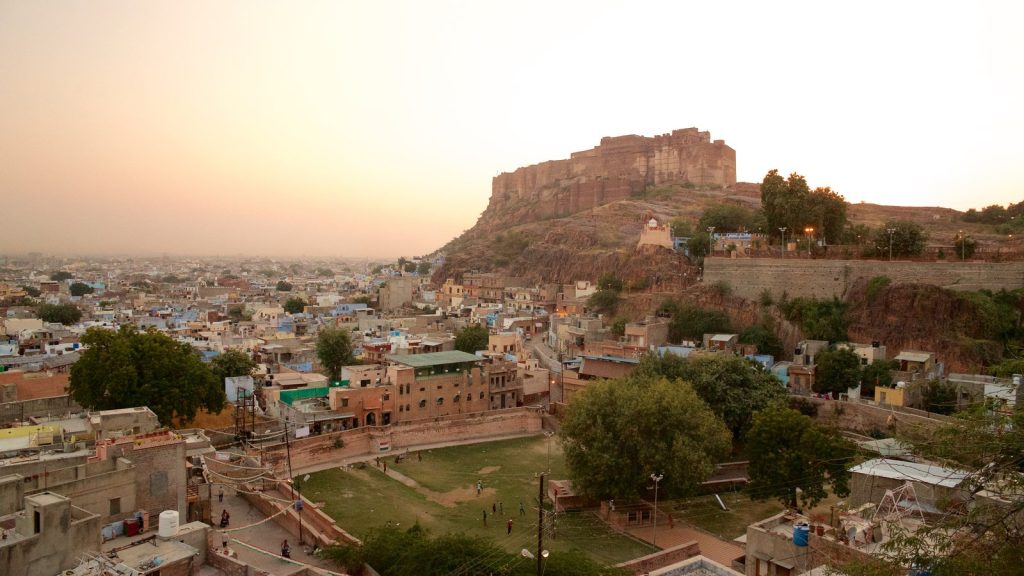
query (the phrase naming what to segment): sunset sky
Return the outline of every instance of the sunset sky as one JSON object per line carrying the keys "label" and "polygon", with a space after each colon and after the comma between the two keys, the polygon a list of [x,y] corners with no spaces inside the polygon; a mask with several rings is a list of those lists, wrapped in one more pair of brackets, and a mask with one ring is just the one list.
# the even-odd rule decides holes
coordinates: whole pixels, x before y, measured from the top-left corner
{"label": "sunset sky", "polygon": [[305,256],[390,256],[426,254],[472,225],[487,203],[493,175],[595,146],[602,136],[663,133],[695,125],[736,148],[739,181],[760,181],[767,170],[798,171],[814,186],[830,185],[850,201],[966,208],[1024,200],[1023,113],[1024,2],[651,2],[467,1],[463,2],[66,1],[0,0],[0,252]]}

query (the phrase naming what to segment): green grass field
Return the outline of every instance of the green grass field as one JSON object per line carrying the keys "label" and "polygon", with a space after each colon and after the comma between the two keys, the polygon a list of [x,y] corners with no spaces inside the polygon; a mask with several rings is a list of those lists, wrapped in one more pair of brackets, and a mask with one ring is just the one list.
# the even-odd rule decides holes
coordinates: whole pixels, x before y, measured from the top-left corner
{"label": "green grass field", "polygon": [[662,510],[670,510],[675,517],[727,540],[731,540],[745,533],[748,525],[762,520],[782,511],[783,507],[775,500],[761,501],[753,501],[746,493],[733,491],[720,493],[719,495],[729,510],[722,510],[713,495],[703,495],[671,502]]}
{"label": "green grass field", "polygon": [[[538,473],[550,467],[550,478],[563,479],[567,476],[558,438],[547,439],[541,436],[424,451],[420,462],[413,451],[401,464],[395,464],[393,455],[387,459],[389,469],[404,475],[411,483],[387,476],[371,462],[365,468],[333,469],[313,474],[301,489],[312,502],[323,503],[323,508],[341,527],[357,536],[363,536],[371,529],[391,522],[405,528],[417,522],[436,533],[460,532],[490,537],[507,551],[536,548]],[[605,564],[613,564],[653,552],[652,547],[612,531],[591,512],[558,514],[556,533],[546,530],[545,547],[553,552],[563,549],[576,548]],[[506,535],[508,518],[514,523],[511,535]],[[482,492],[477,496],[476,483],[482,482]],[[518,513],[521,500],[525,509],[525,515]],[[485,509],[488,517],[486,528],[482,520]],[[503,512],[491,512],[499,503]]]}

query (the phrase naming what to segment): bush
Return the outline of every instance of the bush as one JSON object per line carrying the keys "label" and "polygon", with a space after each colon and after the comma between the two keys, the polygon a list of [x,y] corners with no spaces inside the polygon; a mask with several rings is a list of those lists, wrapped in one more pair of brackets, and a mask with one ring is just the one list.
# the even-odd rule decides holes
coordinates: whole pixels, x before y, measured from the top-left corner
{"label": "bush", "polygon": [[875,298],[883,289],[891,284],[891,280],[888,276],[876,276],[870,279],[867,285],[866,294],[868,300],[872,302]]}
{"label": "bush", "polygon": [[819,405],[805,398],[791,397],[789,403],[789,408],[796,410],[802,414],[813,418],[817,416]]}
{"label": "bush", "polygon": [[761,306],[766,307],[771,307],[774,303],[773,297],[769,289],[764,289],[760,294],[759,298],[759,302]]}

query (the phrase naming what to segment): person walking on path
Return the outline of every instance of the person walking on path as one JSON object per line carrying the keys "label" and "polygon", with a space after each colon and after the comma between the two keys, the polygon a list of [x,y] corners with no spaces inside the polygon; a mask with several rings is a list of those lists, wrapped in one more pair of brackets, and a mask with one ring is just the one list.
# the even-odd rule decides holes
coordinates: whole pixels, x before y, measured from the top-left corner
{"label": "person walking on path", "polygon": [[523,501],[520,498],[519,505],[519,513],[521,516],[525,515],[525,509]]}
{"label": "person walking on path", "polygon": [[483,511],[483,524],[486,528],[487,524],[487,513],[485,508]]}
{"label": "person walking on path", "polygon": [[478,497],[481,493],[482,487],[482,483],[479,479],[476,484],[476,489]]}
{"label": "person walking on path", "polygon": [[222,484],[219,488],[218,492],[218,496],[219,502],[223,503],[224,493],[224,489]]}
{"label": "person walking on path", "polygon": [[493,514],[497,514],[497,505],[496,503],[492,503],[492,512]]}
{"label": "person walking on path", "polygon": [[511,518],[507,520],[507,535],[510,535],[512,530],[513,522]]}
{"label": "person walking on path", "polygon": [[228,547],[229,539],[227,532],[222,530],[221,532],[222,546],[225,549],[229,548]]}
{"label": "person walking on path", "polygon": [[290,547],[287,540],[284,540],[281,547],[281,555],[285,558],[290,558]]}
{"label": "person walking on path", "polygon": [[385,460],[383,463],[383,471],[386,475],[387,471],[387,463]]}

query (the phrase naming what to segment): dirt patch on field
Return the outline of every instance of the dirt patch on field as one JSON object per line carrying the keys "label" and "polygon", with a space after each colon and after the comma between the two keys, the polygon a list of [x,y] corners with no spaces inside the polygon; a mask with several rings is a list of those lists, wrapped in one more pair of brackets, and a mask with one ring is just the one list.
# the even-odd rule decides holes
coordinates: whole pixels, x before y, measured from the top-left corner
{"label": "dirt patch on field", "polygon": [[477,471],[477,474],[483,475],[498,471],[502,468],[499,466],[487,466]]}

